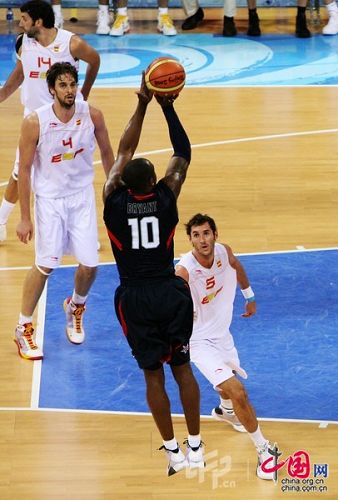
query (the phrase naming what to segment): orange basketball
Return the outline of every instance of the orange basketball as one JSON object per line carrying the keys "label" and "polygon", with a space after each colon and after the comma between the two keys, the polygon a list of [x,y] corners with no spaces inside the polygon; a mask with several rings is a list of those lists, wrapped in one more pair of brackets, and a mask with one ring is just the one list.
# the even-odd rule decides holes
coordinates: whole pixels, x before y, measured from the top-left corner
{"label": "orange basketball", "polygon": [[145,74],[145,82],[148,89],[153,91],[155,94],[165,96],[177,95],[182,89],[185,83],[185,71],[182,65],[176,59],[167,57],[161,57],[154,60],[147,68]]}

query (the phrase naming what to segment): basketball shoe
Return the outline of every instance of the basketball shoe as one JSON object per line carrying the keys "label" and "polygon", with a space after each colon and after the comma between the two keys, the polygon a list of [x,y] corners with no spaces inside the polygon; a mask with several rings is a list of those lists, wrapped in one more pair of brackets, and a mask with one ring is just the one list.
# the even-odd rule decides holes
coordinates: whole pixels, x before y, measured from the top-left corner
{"label": "basketball shoe", "polygon": [[195,14],[192,15],[185,19],[185,20],[182,24],[182,30],[192,30],[196,28],[202,21],[204,17],[204,13],[203,8],[199,7]]}
{"label": "basketball shoe", "polygon": [[22,358],[30,360],[39,360],[43,359],[43,354],[39,347],[35,344],[34,335],[34,331],[32,323],[27,323],[23,325],[18,324],[15,331],[14,341],[17,345],[18,349],[18,353]]}
{"label": "basketball shoe", "polygon": [[173,22],[171,18],[168,14],[158,15],[158,24],[157,28],[159,32],[163,33],[163,35],[169,36],[173,36],[177,34],[177,32],[174,26]]}
{"label": "basketball shoe", "polygon": [[186,457],[189,463],[190,468],[204,468],[205,466],[204,455],[203,442],[201,441],[199,446],[197,447],[190,447],[189,443],[187,438],[183,443],[187,445],[187,450]]}
{"label": "basketball shoe", "polygon": [[77,305],[73,303],[70,297],[65,300],[63,305],[66,316],[66,331],[69,341],[75,344],[82,344],[85,338],[85,333],[83,327],[83,314],[86,308],[85,304],[81,304]]}
{"label": "basketball shoe", "polygon": [[[257,448],[258,456],[258,460],[256,472],[257,476],[261,479],[268,480],[273,480],[274,478],[274,473],[272,472],[266,472],[262,470],[262,464],[267,460],[273,458],[274,453],[273,452],[273,448],[271,444],[267,441],[263,447]],[[273,464],[273,460],[270,460],[266,465],[268,469],[272,468]]]}
{"label": "basketball shoe", "polygon": [[296,28],[295,33],[296,37],[301,38],[308,38],[312,36],[307,26],[307,23],[306,16],[305,12],[299,12],[301,13],[297,13],[296,20]]}
{"label": "basketball shoe", "polygon": [[233,426],[234,429],[239,432],[247,432],[245,428],[241,423],[235,413],[229,413],[223,410],[221,406],[217,406],[219,407],[216,407],[212,410],[211,415],[217,420],[219,420],[228,423]]}
{"label": "basketball shoe", "polygon": [[128,17],[123,15],[117,15],[114,22],[112,27],[109,32],[110,36],[121,36],[130,31],[130,27]]}
{"label": "basketball shoe", "polygon": [[6,224],[0,224],[0,242],[2,242],[6,240],[7,238],[7,233]]}
{"label": "basketball shoe", "polygon": [[163,445],[158,449],[160,450],[164,449],[167,455],[168,461],[167,475],[170,476],[175,474],[176,473],[189,466],[189,463],[187,459],[179,447],[174,450],[169,450]]}
{"label": "basketball shoe", "polygon": [[96,34],[101,35],[108,35],[110,31],[110,27],[109,23],[110,23],[109,13],[101,10],[99,8],[97,15],[97,27]]}
{"label": "basketball shoe", "polygon": [[249,9],[249,23],[247,32],[248,36],[259,36],[262,34],[261,33],[258,14],[255,12],[251,12]]}
{"label": "basketball shoe", "polygon": [[223,25],[223,36],[226,37],[232,37],[237,35],[237,29],[233,17],[230,17],[224,16]]}
{"label": "basketball shoe", "polygon": [[337,35],[338,33],[338,13],[334,12],[333,13],[329,13],[329,19],[327,24],[323,29],[322,31],[323,35]]}

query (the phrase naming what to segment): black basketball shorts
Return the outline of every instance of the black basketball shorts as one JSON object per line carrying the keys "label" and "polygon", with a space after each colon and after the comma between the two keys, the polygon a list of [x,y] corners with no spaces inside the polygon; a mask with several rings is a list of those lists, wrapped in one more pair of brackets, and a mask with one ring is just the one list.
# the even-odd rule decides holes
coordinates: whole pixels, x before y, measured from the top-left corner
{"label": "black basketball shorts", "polygon": [[193,321],[193,304],[188,283],[179,277],[174,276],[158,280],[150,280],[146,282],[130,285],[120,285],[115,292],[115,309],[118,318],[133,354],[141,369],[158,369],[164,361],[175,366],[183,364],[190,360],[189,351],[189,341],[192,333]]}

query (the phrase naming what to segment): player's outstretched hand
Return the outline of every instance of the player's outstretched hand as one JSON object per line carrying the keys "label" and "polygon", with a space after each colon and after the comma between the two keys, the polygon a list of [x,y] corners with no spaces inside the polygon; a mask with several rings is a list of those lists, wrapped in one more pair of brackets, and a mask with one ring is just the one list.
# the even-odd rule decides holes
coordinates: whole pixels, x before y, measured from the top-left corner
{"label": "player's outstretched hand", "polygon": [[158,103],[163,107],[173,105],[174,102],[177,98],[179,94],[167,96],[163,96],[161,95],[155,94],[155,97]]}
{"label": "player's outstretched hand", "polygon": [[140,88],[136,93],[139,99],[140,100],[145,103],[148,104],[151,100],[153,96],[153,92],[148,89],[145,83],[145,73],[143,70],[142,75],[142,79]]}

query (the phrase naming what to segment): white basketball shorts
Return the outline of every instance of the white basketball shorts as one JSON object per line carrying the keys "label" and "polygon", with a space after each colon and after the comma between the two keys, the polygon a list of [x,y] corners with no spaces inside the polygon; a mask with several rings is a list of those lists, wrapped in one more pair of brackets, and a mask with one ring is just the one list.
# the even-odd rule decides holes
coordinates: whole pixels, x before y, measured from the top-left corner
{"label": "white basketball shorts", "polygon": [[97,224],[94,186],[90,185],[79,193],[61,198],[46,198],[39,196],[35,196],[35,250],[36,254],[35,261],[37,265],[53,269],[59,267],[64,254],[73,255],[80,264],[90,267],[96,267],[98,263],[97,238]]}
{"label": "white basketball shorts", "polygon": [[190,356],[191,360],[201,372],[210,382],[214,386],[215,390],[219,384],[234,376],[234,372],[246,379],[247,375],[244,369],[241,368],[237,350],[234,346],[227,348],[226,345],[225,338],[217,338],[213,339],[190,340]]}

